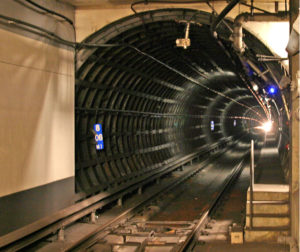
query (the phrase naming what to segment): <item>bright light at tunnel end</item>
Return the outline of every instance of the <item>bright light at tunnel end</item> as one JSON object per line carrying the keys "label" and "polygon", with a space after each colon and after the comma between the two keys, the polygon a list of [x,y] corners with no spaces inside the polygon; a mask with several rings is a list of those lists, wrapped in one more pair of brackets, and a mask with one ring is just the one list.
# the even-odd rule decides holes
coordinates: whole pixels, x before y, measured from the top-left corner
{"label": "bright light at tunnel end", "polygon": [[261,129],[265,131],[267,133],[271,131],[272,129],[272,122],[270,121],[268,121],[264,123],[260,126],[256,127],[257,129]]}

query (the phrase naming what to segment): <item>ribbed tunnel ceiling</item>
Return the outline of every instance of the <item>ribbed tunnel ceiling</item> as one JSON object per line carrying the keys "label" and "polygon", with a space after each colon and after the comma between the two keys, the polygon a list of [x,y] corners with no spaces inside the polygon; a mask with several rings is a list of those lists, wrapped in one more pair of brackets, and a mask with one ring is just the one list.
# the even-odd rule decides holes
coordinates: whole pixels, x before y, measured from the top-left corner
{"label": "ribbed tunnel ceiling", "polygon": [[[250,80],[255,81],[262,87],[266,84],[255,74],[250,73],[250,79],[246,76],[243,65],[231,47],[230,32],[223,23],[218,28],[218,34],[223,39],[216,39],[210,32],[211,15],[207,13],[184,9],[169,9],[148,12],[135,16],[128,17],[111,24],[90,36],[85,42],[92,43],[128,44],[135,47],[122,46],[91,48],[82,48],[78,50],[76,81],[76,182],[77,190],[89,194],[121,185],[127,181],[147,174],[179,159],[186,154],[207,150],[214,144],[236,139],[247,134],[247,121],[242,117],[250,117],[259,121],[266,120],[265,114],[248,88]],[[245,42],[249,45],[246,56],[257,63],[262,72],[268,67],[255,61],[255,53],[270,54],[267,48],[250,34],[246,33]],[[176,39],[184,37],[185,27],[184,21],[194,20],[190,30],[191,46],[186,50],[175,46]],[[103,128],[104,142],[104,150],[96,151],[93,128],[94,123],[101,123]],[[272,63],[268,66],[274,69],[279,78],[283,73],[278,63]],[[214,128],[210,128],[213,120]]]}

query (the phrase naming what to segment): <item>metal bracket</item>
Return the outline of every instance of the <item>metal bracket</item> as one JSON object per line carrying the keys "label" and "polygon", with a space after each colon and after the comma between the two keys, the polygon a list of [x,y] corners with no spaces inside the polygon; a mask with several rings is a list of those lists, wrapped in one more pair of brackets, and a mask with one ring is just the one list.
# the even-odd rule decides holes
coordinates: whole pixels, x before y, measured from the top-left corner
{"label": "metal bracket", "polygon": [[119,198],[117,204],[117,205],[121,207],[123,204],[122,198]]}
{"label": "metal bracket", "polygon": [[57,237],[58,241],[64,241],[64,237],[65,239],[64,235],[65,237],[64,227],[61,227],[58,231]]}
{"label": "metal bracket", "polygon": [[142,186],[138,188],[138,195],[142,195]]}
{"label": "metal bracket", "polygon": [[97,216],[96,215],[95,211],[93,211],[90,215],[90,222],[94,224],[96,223]]}
{"label": "metal bracket", "polygon": [[179,47],[183,47],[185,49],[191,45],[191,42],[189,38],[190,23],[188,22],[186,26],[185,37],[186,38],[182,38],[176,39],[176,46]]}

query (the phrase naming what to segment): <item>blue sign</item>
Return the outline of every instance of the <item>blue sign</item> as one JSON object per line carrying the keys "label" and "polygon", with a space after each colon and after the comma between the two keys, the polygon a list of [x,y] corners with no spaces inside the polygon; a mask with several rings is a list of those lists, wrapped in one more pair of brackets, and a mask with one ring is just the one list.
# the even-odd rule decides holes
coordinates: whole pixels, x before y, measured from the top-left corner
{"label": "blue sign", "polygon": [[96,147],[97,150],[101,150],[104,149],[104,143],[103,139],[102,128],[101,124],[94,124],[95,137]]}

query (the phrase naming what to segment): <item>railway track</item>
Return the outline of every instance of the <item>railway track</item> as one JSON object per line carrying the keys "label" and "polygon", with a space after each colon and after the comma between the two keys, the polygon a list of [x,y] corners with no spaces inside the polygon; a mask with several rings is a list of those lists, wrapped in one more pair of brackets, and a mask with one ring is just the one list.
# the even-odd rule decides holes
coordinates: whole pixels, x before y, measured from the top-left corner
{"label": "railway track", "polygon": [[[229,146],[216,152],[207,158],[186,166],[182,169],[178,169],[159,177],[151,183],[144,186],[143,190],[139,187],[131,193],[135,195],[130,197],[116,198],[113,202],[110,210],[109,204],[100,211],[101,207],[90,212],[83,212],[81,220],[59,229],[57,235],[51,235],[46,238],[27,246],[25,251],[186,251],[192,248],[197,241],[197,235],[208,220],[211,212],[222,195],[242,170],[244,161],[247,156],[248,150],[244,150],[236,160],[236,164],[231,164],[227,154],[233,146]],[[186,199],[186,203],[197,206],[194,210],[196,215],[181,219],[176,217],[176,210],[183,208],[180,199],[185,197],[183,192],[192,186],[197,184],[201,179],[204,181],[199,190],[192,192],[192,198],[196,195],[202,195],[196,203]],[[21,243],[8,247],[8,251],[14,251],[26,247]],[[227,162],[227,168],[219,168],[223,161]],[[167,209],[171,207],[173,210]],[[169,218],[165,216],[169,214]]]}
{"label": "railway track", "polygon": [[[71,248],[77,251],[130,251],[170,251],[174,252],[185,251],[191,251],[197,242],[197,237],[202,229],[209,220],[210,214],[224,193],[242,170],[244,159],[242,159],[232,170],[220,186],[214,188],[218,189],[212,193],[209,204],[204,204],[199,215],[199,219],[181,221],[181,220],[176,221],[172,220],[153,220],[159,213],[159,209],[163,209],[165,205],[169,205],[167,194],[171,192],[163,191],[164,195],[159,204],[153,197],[149,202],[147,199],[147,207],[140,212],[138,205],[136,209],[137,214],[133,213],[125,218],[122,217],[118,220],[114,220],[102,231],[94,236],[89,238],[78,246]],[[201,165],[200,168],[188,173],[167,189],[171,190],[184,180],[186,184],[196,173],[201,173],[201,170],[205,169],[208,165]],[[172,198],[170,201],[174,201],[176,194]]]}

